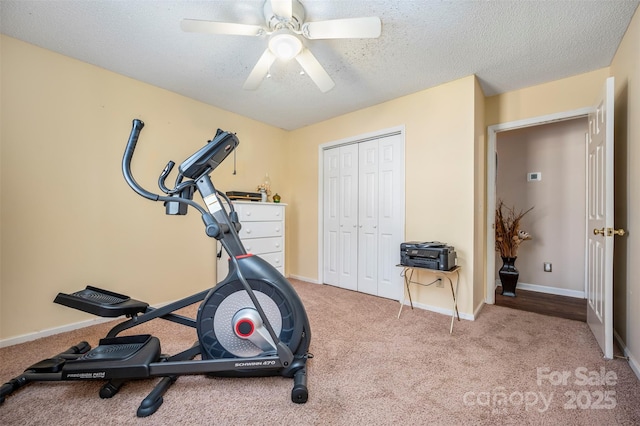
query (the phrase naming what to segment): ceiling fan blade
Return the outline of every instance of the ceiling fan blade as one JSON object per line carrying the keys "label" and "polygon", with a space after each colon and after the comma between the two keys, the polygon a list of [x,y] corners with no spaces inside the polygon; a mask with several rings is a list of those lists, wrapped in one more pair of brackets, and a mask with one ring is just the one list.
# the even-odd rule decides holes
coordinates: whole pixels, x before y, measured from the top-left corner
{"label": "ceiling fan blade", "polygon": [[315,83],[323,93],[329,91],[336,85],[329,75],[311,52],[309,49],[303,49],[295,58],[304,70]]}
{"label": "ceiling fan blade", "polygon": [[292,18],[293,9],[292,2],[294,0],[270,0],[273,13],[281,18],[290,19]]}
{"label": "ceiling fan blade", "polygon": [[235,23],[227,23],[202,20],[188,19],[182,19],[180,25],[182,30],[186,32],[191,32],[215,34],[230,35],[242,35],[253,36],[262,35],[265,31],[262,27],[255,25],[251,25]]}
{"label": "ceiling fan blade", "polygon": [[352,38],[376,38],[380,36],[382,23],[379,17],[364,17],[362,18],[351,18],[312,22],[305,23],[302,27],[302,32],[305,37],[309,39],[329,39]]}
{"label": "ceiling fan blade", "polygon": [[269,71],[270,66],[272,65],[276,58],[276,56],[267,48],[258,61],[251,72],[244,84],[243,87],[246,90],[253,90],[257,89]]}

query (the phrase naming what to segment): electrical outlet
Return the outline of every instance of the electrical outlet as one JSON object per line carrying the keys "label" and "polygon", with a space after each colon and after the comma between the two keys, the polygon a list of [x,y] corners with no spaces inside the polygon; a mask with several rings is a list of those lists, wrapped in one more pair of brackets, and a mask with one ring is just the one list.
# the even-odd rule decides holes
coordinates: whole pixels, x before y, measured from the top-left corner
{"label": "electrical outlet", "polygon": [[544,265],[544,271],[547,272],[552,272],[552,263],[548,262],[545,262]]}
{"label": "electrical outlet", "polygon": [[439,277],[436,283],[436,287],[443,288],[444,286],[443,280],[440,278]]}

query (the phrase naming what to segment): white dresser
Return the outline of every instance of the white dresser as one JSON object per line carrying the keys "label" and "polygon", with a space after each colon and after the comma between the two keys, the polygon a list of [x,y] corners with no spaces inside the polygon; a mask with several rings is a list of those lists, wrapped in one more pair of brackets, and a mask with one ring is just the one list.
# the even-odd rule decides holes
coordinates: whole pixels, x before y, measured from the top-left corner
{"label": "white dresser", "polygon": [[[234,206],[242,226],[239,235],[247,252],[259,256],[268,262],[284,275],[285,271],[285,204],[241,201],[235,201]],[[217,264],[217,274],[218,282],[225,278],[228,272],[228,255],[224,250]]]}

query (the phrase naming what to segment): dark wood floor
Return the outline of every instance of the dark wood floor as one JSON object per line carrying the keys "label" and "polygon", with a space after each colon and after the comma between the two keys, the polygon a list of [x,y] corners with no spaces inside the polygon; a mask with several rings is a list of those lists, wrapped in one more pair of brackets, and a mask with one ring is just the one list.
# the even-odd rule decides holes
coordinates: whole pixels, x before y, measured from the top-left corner
{"label": "dark wood floor", "polygon": [[500,293],[502,288],[498,287],[496,291],[495,301],[497,305],[531,312],[586,322],[586,311],[587,303],[586,299],[582,299],[517,289],[516,291],[517,297],[502,296]]}

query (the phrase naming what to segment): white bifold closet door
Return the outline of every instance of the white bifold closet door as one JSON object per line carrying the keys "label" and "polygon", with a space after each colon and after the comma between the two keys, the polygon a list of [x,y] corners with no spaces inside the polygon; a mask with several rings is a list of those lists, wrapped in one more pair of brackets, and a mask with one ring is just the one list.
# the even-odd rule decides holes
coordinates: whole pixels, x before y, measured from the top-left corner
{"label": "white bifold closet door", "polygon": [[324,274],[325,282],[329,284],[352,290],[357,290],[358,204],[358,144],[353,144],[324,151]]}
{"label": "white bifold closet door", "polygon": [[404,186],[403,167],[404,159],[401,135],[392,135],[376,139],[325,150],[323,162],[324,225],[324,279],[326,283],[349,289],[393,299],[399,299],[402,289],[402,282],[396,266],[399,262],[399,247],[404,235]]}

